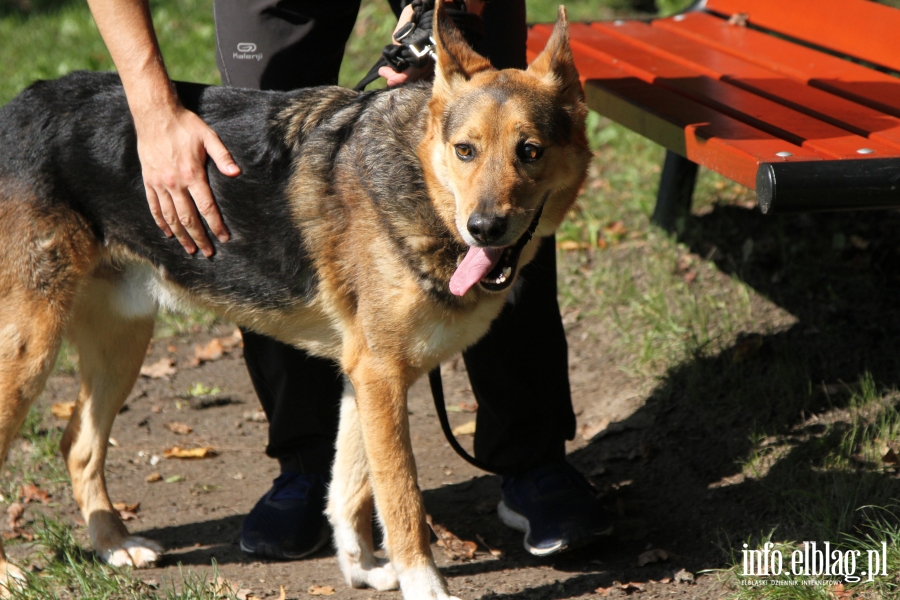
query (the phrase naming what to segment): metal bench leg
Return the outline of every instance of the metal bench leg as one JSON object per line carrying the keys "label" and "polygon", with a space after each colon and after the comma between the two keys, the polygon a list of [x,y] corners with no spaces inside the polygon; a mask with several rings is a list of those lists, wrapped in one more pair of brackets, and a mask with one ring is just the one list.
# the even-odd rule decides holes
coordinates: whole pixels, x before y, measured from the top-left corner
{"label": "metal bench leg", "polygon": [[651,221],[668,232],[673,232],[677,218],[683,214],[687,214],[690,210],[698,169],[698,165],[676,153],[667,150],[661,177],[656,206]]}

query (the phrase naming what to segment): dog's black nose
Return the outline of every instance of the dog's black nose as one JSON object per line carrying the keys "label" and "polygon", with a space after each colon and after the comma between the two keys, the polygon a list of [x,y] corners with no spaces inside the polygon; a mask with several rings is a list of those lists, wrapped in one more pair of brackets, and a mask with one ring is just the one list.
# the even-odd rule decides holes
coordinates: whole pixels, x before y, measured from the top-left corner
{"label": "dog's black nose", "polygon": [[489,245],[494,243],[501,239],[505,234],[507,230],[507,218],[498,214],[488,213],[489,214],[475,212],[471,215],[467,223],[467,227],[471,235],[479,242]]}

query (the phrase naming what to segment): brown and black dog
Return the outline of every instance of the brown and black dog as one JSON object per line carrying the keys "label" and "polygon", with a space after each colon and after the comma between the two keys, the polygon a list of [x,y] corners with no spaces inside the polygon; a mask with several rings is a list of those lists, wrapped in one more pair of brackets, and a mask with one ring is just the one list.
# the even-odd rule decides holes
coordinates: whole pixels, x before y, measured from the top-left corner
{"label": "brown and black dog", "polygon": [[[471,50],[444,14],[435,19],[436,81],[369,93],[327,87],[280,93],[177,84],[182,101],[215,129],[243,170],[234,180],[209,167],[209,180],[232,237],[211,259],[186,255],[176,241],[161,234],[147,210],[133,124],[117,75],[77,73],[53,82],[37,82],[0,110],[0,450],[4,456],[29,407],[42,390],[65,335],[77,347],[82,387],[61,447],[95,551],[110,564],[152,565],[163,552],[157,543],[129,534],[108,500],[103,464],[112,421],[137,378],[159,306],[200,305],[240,325],[340,362],[347,382],[327,509],[343,574],[350,585],[402,590],[406,600],[451,598],[433,561],[409,435],[406,404],[409,385],[444,359],[477,341],[498,314],[521,266],[534,257],[539,237],[551,234],[560,224],[584,180],[590,155],[585,136],[586,106],[569,47],[563,8],[547,48],[526,71],[492,69],[488,61]],[[375,507],[384,526],[388,563],[373,556],[371,518]],[[0,583],[11,586],[21,573],[0,554]]]}

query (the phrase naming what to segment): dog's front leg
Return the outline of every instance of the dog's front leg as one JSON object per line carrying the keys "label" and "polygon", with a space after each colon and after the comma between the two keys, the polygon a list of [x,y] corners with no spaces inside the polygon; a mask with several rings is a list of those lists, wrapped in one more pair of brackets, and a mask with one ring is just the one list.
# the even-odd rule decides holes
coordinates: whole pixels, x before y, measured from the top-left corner
{"label": "dog's front leg", "polygon": [[366,455],[357,410],[355,392],[349,381],[345,377],[345,388],[341,403],[340,421],[335,460],[329,492],[327,513],[333,529],[337,558],[347,583],[354,588],[370,587],[380,591],[396,589],[399,585],[396,573],[390,563],[374,556],[372,534],[373,498]]}
{"label": "dog's front leg", "polygon": [[416,468],[411,446],[406,395],[409,384],[409,376],[402,367],[364,356],[348,374],[357,394],[357,410],[366,455],[368,459],[370,479],[374,488],[376,505],[385,530],[385,544],[398,579],[405,600],[458,600],[451,597],[432,557],[422,497],[417,482]]}

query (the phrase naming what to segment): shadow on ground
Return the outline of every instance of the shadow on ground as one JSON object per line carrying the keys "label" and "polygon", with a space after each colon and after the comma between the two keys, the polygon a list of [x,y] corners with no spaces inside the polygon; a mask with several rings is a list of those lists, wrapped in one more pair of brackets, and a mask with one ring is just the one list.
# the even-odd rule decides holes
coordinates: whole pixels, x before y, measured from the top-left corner
{"label": "shadow on ground", "polygon": [[[773,532],[774,540],[833,540],[859,523],[861,513],[853,509],[869,504],[884,506],[900,496],[900,483],[894,474],[868,469],[833,471],[823,468],[823,459],[840,445],[849,424],[819,422],[819,416],[847,406],[858,382],[869,373],[880,391],[900,387],[900,243],[896,240],[900,217],[892,212],[764,217],[760,212],[720,205],[709,214],[689,217],[678,240],[728,274],[736,277],[796,317],[796,323],[783,331],[746,335],[721,353],[696,357],[668,371],[644,407],[569,458],[594,477],[616,522],[616,533],[611,542],[593,549],[601,568],[625,580],[644,581],[660,576],[660,568],[634,568],[638,554],[650,547],[662,548],[674,555],[667,565],[672,568],[685,567],[694,572],[725,567],[730,557],[725,550]],[[584,573],[591,562],[560,559],[555,567]],[[604,585],[602,575],[588,576],[586,585]],[[773,439],[773,448],[759,452],[759,441]],[[565,598],[569,592],[555,594],[549,589],[545,598]],[[759,473],[748,475],[748,463],[758,465]]]}

